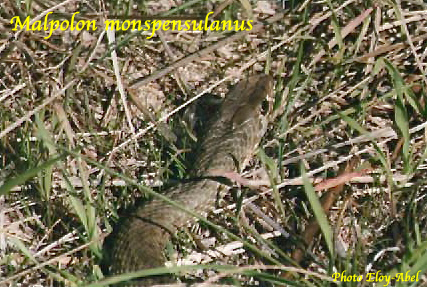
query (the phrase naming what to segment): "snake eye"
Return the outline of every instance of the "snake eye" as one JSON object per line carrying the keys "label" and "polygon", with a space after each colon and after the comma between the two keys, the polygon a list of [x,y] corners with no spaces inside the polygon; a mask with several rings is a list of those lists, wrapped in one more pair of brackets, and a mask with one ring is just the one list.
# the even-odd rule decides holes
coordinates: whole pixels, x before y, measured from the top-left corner
{"label": "snake eye", "polygon": [[269,113],[270,109],[270,102],[267,100],[269,99],[265,100],[262,102],[261,109],[263,115],[267,115],[265,114]]}

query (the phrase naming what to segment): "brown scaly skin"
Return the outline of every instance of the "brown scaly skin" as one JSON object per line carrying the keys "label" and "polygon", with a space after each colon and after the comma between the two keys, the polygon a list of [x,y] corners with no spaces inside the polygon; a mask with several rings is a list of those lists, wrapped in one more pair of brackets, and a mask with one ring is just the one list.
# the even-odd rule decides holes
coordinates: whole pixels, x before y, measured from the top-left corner
{"label": "brown scaly skin", "polygon": [[[266,121],[261,112],[261,104],[267,96],[272,94],[273,86],[272,77],[265,75],[257,75],[240,81],[225,98],[219,110],[218,116],[209,129],[202,143],[194,168],[193,175],[197,177],[208,177],[211,170],[217,170],[240,172],[252,155],[265,131]],[[160,200],[156,199],[147,204],[137,207],[134,213],[121,224],[117,231],[112,236],[111,249],[106,251],[109,255],[109,273],[114,274],[119,274],[157,267],[163,267],[165,262],[163,251],[171,235],[176,233],[177,229],[183,226],[194,218],[190,214]],[[212,179],[200,179],[202,180],[180,184],[165,193],[170,199],[199,214],[205,213],[212,209],[217,198],[218,192],[226,190],[226,186]],[[122,284],[121,286],[149,286],[156,284],[170,282],[170,277],[164,276],[160,277],[150,277]]]}

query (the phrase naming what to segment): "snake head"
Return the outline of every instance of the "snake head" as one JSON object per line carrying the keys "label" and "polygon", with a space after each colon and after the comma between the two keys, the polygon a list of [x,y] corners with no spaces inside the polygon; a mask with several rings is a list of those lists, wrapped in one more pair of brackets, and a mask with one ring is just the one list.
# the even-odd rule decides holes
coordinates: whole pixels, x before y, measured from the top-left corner
{"label": "snake head", "polygon": [[265,116],[262,112],[262,103],[273,93],[273,80],[271,76],[265,75],[256,75],[240,81],[225,97],[219,109],[218,117],[212,123],[201,145],[195,165],[198,169],[197,175],[205,176],[209,174],[209,170],[213,170],[217,169],[229,171],[240,171],[243,166],[245,166],[266,130],[267,125]]}
{"label": "snake head", "polygon": [[[257,75],[241,81],[238,85],[237,84],[231,93],[236,95],[233,97],[228,97],[224,103],[225,109],[229,106],[234,106],[234,111],[230,111],[232,115],[231,122],[233,127],[237,127],[250,119],[256,118],[261,115],[261,110],[262,102],[273,93],[273,78],[269,75]],[[230,100],[230,104],[226,102]],[[235,105],[228,105],[233,104]]]}

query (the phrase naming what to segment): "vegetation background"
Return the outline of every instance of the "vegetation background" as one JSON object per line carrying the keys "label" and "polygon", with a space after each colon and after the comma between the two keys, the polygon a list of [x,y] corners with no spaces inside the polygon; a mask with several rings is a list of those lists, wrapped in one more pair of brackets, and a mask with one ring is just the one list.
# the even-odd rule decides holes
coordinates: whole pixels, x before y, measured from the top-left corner
{"label": "vegetation background", "polygon": [[[259,183],[257,188],[235,187],[208,216],[209,220],[242,239],[237,242],[220,229],[194,223],[180,233],[167,252],[172,259],[194,264],[211,264],[209,268],[183,267],[178,275],[182,282],[214,281],[234,286],[330,286],[333,274],[360,275],[380,271],[382,275],[420,274],[417,282],[392,280],[392,286],[425,286],[427,264],[425,171],[426,135],[427,4],[420,0],[376,1],[251,1],[247,0],[191,1],[170,0],[150,1],[5,0],[0,3],[0,286],[106,286],[110,279],[105,279],[100,267],[103,255],[102,243],[119,217],[141,199],[149,197],[141,186],[158,191],[185,178],[192,161],[191,151],[197,144],[197,138],[206,131],[202,123],[208,118],[216,98],[208,94],[224,95],[232,83],[251,74],[266,72],[275,77],[274,119],[255,157],[242,175]],[[170,17],[205,16],[208,11],[214,11],[211,20],[254,20],[258,30],[241,32],[160,31],[149,40],[149,32],[57,31],[47,40],[47,32],[12,31],[11,17],[43,17],[50,8],[57,19],[68,19],[77,10],[83,18],[101,20],[116,16],[130,18],[145,15]],[[371,286],[374,282],[341,282],[342,286]],[[202,98],[195,104],[188,104],[197,95]]]}

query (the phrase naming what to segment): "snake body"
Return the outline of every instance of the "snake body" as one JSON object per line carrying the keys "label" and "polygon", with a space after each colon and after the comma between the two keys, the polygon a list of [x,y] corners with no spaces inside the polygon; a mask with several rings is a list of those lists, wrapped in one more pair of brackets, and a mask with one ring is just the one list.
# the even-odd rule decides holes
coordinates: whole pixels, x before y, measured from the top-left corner
{"label": "snake body", "polygon": [[[213,174],[217,175],[218,171],[231,172],[229,171],[240,172],[252,155],[266,129],[265,117],[261,112],[261,104],[272,91],[273,82],[271,77],[266,75],[256,75],[240,81],[228,94],[223,101],[216,117],[213,121],[202,142],[194,167],[193,176],[199,180],[180,184],[166,193],[169,198],[182,206],[199,214],[205,213],[213,208],[219,192],[226,189],[225,185],[214,179]],[[176,233],[177,229],[183,226],[193,219],[193,215],[156,198],[149,203],[136,208],[135,212],[126,218],[115,233],[109,253],[110,274],[119,274],[151,268],[164,266],[165,260],[163,253],[166,244],[172,234]],[[162,276],[153,276],[132,281],[119,286],[150,286],[154,284],[169,282],[170,278]]]}

